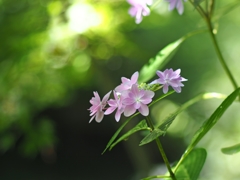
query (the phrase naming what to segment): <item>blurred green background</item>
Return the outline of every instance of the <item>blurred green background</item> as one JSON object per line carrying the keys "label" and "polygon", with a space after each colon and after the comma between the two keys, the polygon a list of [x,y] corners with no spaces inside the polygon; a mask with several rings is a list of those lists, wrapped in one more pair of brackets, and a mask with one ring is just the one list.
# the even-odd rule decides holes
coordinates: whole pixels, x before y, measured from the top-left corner
{"label": "blurred green background", "polygon": [[[139,71],[142,66],[161,49],[189,32],[206,27],[203,21],[189,2],[184,3],[186,12],[181,16],[175,11],[169,12],[167,3],[162,1],[155,7],[150,16],[144,18],[142,23],[137,26],[127,12],[130,6],[124,1],[112,0],[20,0],[0,0],[0,154],[0,179],[29,179],[42,180],[48,179],[119,180],[134,180],[150,175],[162,174],[166,170],[154,142],[143,147],[137,147],[143,135],[137,133],[127,141],[121,143],[111,151],[101,155],[109,139],[125,119],[123,117],[119,123],[114,120],[114,116],[106,116],[100,124],[93,122],[89,125],[89,101],[93,95],[93,91],[98,91],[101,97],[119,84],[122,76],[129,78],[135,71]],[[165,67],[182,70],[182,76],[188,79],[181,94],[175,94],[164,100],[152,108],[153,118],[157,121],[162,119],[183,103],[202,92],[218,92],[228,94],[232,92],[233,88],[217,59],[208,33],[201,33],[186,40],[172,59]],[[240,155],[227,156],[221,153],[220,148],[240,142],[239,104],[235,103],[208,135],[200,142],[199,146],[206,148],[208,152],[207,162],[201,174],[200,179],[236,180],[240,178]],[[168,157],[172,163],[178,160],[194,133],[221,102],[221,100],[208,100],[198,103],[180,115],[173,124],[166,136],[161,138]],[[240,8],[236,7],[230,12],[222,17],[214,24],[218,29],[218,39],[224,56],[238,83],[240,84],[239,58],[240,48]],[[218,0],[215,5],[217,10],[235,1],[228,1]],[[143,117],[137,117],[124,131],[136,124]]]}

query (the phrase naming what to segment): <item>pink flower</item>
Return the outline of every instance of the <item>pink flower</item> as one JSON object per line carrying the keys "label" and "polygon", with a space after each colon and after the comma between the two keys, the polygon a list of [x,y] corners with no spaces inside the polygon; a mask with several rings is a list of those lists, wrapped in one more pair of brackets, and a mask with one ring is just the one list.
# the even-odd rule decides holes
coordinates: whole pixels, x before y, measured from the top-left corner
{"label": "pink flower", "polygon": [[[167,0],[169,3],[169,10],[172,11],[175,7],[178,11],[178,12],[180,15],[183,14],[184,8],[182,1],[182,0]],[[184,0],[185,1],[187,0]]]}
{"label": "pink flower", "polygon": [[154,95],[154,92],[147,90],[139,89],[137,85],[135,83],[129,91],[126,97],[123,100],[123,104],[126,105],[124,111],[124,115],[128,117],[129,116],[130,116],[136,112],[137,109],[142,115],[147,116],[149,113],[149,109],[147,105],[148,104],[151,102]]}
{"label": "pink flower", "polygon": [[173,69],[166,69],[164,72],[158,71],[156,73],[159,77],[160,78],[156,80],[151,83],[152,84],[158,83],[163,85],[163,92],[165,95],[168,91],[168,86],[172,86],[173,89],[178,93],[182,92],[181,91],[181,87],[185,86],[180,82],[185,81],[187,81],[188,80],[180,76],[181,69],[177,69],[176,71],[173,71]]}
{"label": "pink flower", "polygon": [[100,122],[99,123],[102,121],[104,114],[103,110],[105,107],[107,103],[107,101],[110,95],[111,91],[109,92],[103,97],[102,102],[99,96],[98,92],[94,92],[94,96],[90,101],[90,103],[93,105],[89,108],[90,112],[90,116],[92,116],[92,117],[89,122],[90,123],[95,117],[96,122]]}
{"label": "pink flower", "polygon": [[150,10],[147,5],[151,5],[152,4],[152,0],[127,0],[127,2],[131,5],[133,6],[129,9],[129,13],[131,16],[136,18],[135,22],[138,24],[142,21],[142,16],[146,16],[150,14]]}
{"label": "pink flower", "polygon": [[122,93],[124,91],[131,89],[132,85],[137,83],[138,78],[139,74],[140,73],[136,72],[131,76],[131,79],[128,79],[124,77],[121,78],[122,82],[120,85],[115,88],[116,91],[120,93]]}
{"label": "pink flower", "polygon": [[124,109],[124,105],[122,103],[123,96],[119,95],[119,97],[115,91],[114,92],[114,98],[116,99],[111,99],[108,101],[108,105],[111,107],[107,108],[107,109],[104,114],[107,115],[111,114],[113,111],[117,109],[115,116],[116,121],[118,122],[120,119],[122,112],[123,114]]}

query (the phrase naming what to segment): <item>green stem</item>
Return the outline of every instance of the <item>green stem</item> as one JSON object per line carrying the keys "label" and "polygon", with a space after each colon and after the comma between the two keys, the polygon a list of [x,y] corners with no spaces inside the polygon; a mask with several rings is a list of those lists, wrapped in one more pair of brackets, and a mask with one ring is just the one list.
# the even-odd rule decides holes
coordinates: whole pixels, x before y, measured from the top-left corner
{"label": "green stem", "polygon": [[214,33],[214,29],[212,25],[211,19],[212,11],[213,13],[214,4],[214,0],[213,0],[210,8],[210,12],[205,12],[203,8],[199,5],[195,6],[193,1],[191,0],[190,1],[190,3],[196,8],[199,13],[203,18],[206,21],[211,38],[213,42],[214,47],[221,65],[224,69],[234,88],[235,89],[239,88],[232,74],[227,65],[225,60],[224,59],[218,44],[216,37]]}
{"label": "green stem", "polygon": [[226,61],[224,59],[220,49],[218,43],[216,39],[216,37],[213,31],[214,31],[214,29],[211,22],[210,18],[207,17],[206,20],[206,22],[208,26],[211,38],[213,42],[214,46],[215,49],[219,60],[221,64],[229,78],[231,82],[235,89],[239,88],[238,87],[238,86],[226,63]]}
{"label": "green stem", "polygon": [[[172,170],[169,162],[163,148],[159,138],[156,138],[155,140],[156,142],[161,155],[162,155],[162,157],[166,165],[172,179],[173,180],[177,180],[175,176],[175,175]],[[149,127],[153,130],[154,130],[154,127],[151,120],[149,116],[146,117]]]}
{"label": "green stem", "polygon": [[206,13],[203,8],[199,5],[195,6],[194,2],[191,0],[190,1],[190,3],[196,8],[199,13],[203,18],[206,21],[211,38],[213,42],[214,47],[221,65],[223,65],[222,66],[231,82],[235,90],[236,88],[237,90],[238,86],[232,74],[227,65],[226,61],[224,59],[218,44],[216,37],[214,33],[214,29],[212,25],[211,18],[213,12],[214,4],[214,0],[211,2],[209,11],[208,13],[208,8]]}

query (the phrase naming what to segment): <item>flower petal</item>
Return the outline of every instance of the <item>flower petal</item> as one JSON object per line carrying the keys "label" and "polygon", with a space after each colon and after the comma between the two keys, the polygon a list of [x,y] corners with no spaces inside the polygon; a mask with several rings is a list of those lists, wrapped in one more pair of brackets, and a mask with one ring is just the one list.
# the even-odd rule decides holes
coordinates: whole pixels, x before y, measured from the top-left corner
{"label": "flower petal", "polygon": [[98,111],[96,115],[96,119],[95,117],[96,122],[100,123],[102,120],[104,116],[104,112],[102,111]]}
{"label": "flower petal", "polygon": [[131,106],[126,106],[124,110],[124,114],[127,118],[128,117],[135,113],[136,112],[136,108],[135,110],[134,106],[130,105]]}
{"label": "flower petal", "polygon": [[166,83],[163,87],[163,92],[165,95],[168,91],[168,85]]}
{"label": "flower petal", "polygon": [[112,113],[117,107],[110,107],[103,113],[106,115],[108,115]]}
{"label": "flower petal", "polygon": [[137,83],[137,82],[139,75],[138,71],[134,73],[131,77],[131,83],[133,84]]}
{"label": "flower petal", "polygon": [[137,110],[144,116],[148,116],[149,114],[149,109],[147,105],[143,104],[141,104],[140,108]]}

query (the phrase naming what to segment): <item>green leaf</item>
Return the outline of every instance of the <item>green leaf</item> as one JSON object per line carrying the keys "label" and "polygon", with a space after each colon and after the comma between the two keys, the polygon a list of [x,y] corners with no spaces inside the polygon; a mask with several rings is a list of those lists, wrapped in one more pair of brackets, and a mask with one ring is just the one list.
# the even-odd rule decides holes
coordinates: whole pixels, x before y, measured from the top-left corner
{"label": "green leaf", "polygon": [[[197,180],[198,177],[202,169],[206,159],[207,155],[207,153],[205,149],[202,148],[198,148],[193,150],[189,153],[188,157],[186,157],[179,167],[174,173],[177,180]],[[168,172],[164,175],[159,175],[151,176],[141,179],[144,180],[149,180],[159,178],[171,180],[172,179],[169,174],[169,172]]]}
{"label": "green leaf", "polygon": [[220,150],[225,154],[226,154],[230,155],[238,153],[240,150],[240,143],[229,147],[223,148]]}
{"label": "green leaf", "polygon": [[7,151],[13,147],[16,141],[16,140],[15,136],[11,133],[7,133],[7,134],[2,135],[0,139],[0,150],[2,153]]}
{"label": "green leaf", "polygon": [[[170,126],[177,116],[179,114],[184,110],[188,108],[190,106],[199,101],[203,99],[218,98],[225,98],[226,96],[222,94],[213,92],[209,92],[207,93],[203,93],[191,99],[185,103],[177,110],[169,116],[163,120],[163,121],[153,132],[149,134],[140,142],[140,146],[145,144],[149,143],[154,140],[160,136],[165,134],[167,130]],[[155,137],[155,139],[152,138]],[[155,134],[152,134],[153,133]]]}
{"label": "green leaf", "polygon": [[110,150],[117,144],[122,141],[126,139],[131,135],[139,131],[144,130],[149,130],[150,132],[151,128],[149,128],[146,122],[146,120],[143,120],[140,122],[133,128],[129,131],[123,135],[117,140],[113,143],[112,144],[109,149]]}
{"label": "green leaf", "polygon": [[144,65],[140,71],[139,80],[139,82],[146,82],[152,78],[155,74],[157,70],[162,68],[172,57],[176,52],[176,51],[181,43],[185,40],[185,38],[181,38],[176,41],[166,46],[166,47],[159,51],[155,58],[152,58],[150,59],[148,64]]}
{"label": "green leaf", "polygon": [[131,119],[139,114],[140,113],[136,113],[133,115],[124,122],[120,127],[114,134],[110,140],[109,141],[106,147],[102,153],[103,155],[104,153],[112,144],[117,137],[118,135],[121,131]]}
{"label": "green leaf", "polygon": [[213,92],[209,92],[207,93],[203,93],[199,95],[196,96],[185,103],[177,110],[169,116],[163,120],[163,123],[159,124],[161,125],[157,127],[160,129],[161,129],[161,130],[166,132],[167,130],[170,126],[177,116],[179,114],[186,109],[195,103],[201,100],[209,99],[214,98],[226,98],[226,96],[222,94]]}
{"label": "green leaf", "polygon": [[164,131],[163,131],[159,129],[155,129],[151,132],[145,137],[144,138],[140,143],[139,146],[141,146],[153,141],[154,140],[163,134],[164,134]]}
{"label": "green leaf", "polygon": [[234,101],[239,94],[240,88],[238,88],[225,99],[221,104],[210,117],[207,121],[205,121],[201,128],[197,131],[187,149],[188,150],[193,149],[196,145],[205,135],[217,122],[228,108]]}
{"label": "green leaf", "polygon": [[221,17],[227,14],[236,8],[238,8],[239,4],[240,6],[240,1],[236,1],[234,2],[229,4],[221,8],[218,8],[214,14],[213,21],[214,22],[218,21]]}
{"label": "green leaf", "polygon": [[162,68],[172,57],[176,52],[179,47],[182,43],[184,41],[188,38],[196,34],[204,32],[208,32],[207,31],[206,29],[202,30],[198,30],[191,32],[177,40],[169,44],[161,50],[158,53],[155,58],[151,58],[148,63],[149,64],[146,64],[141,68],[139,78],[138,80],[141,84],[142,82],[146,82],[149,80],[155,75],[156,71]]}
{"label": "green leaf", "polygon": [[198,148],[191,151],[188,156],[184,160],[176,171],[175,173],[177,180],[197,180],[198,177],[201,171],[206,159],[207,154],[206,150],[202,148]]}
{"label": "green leaf", "polygon": [[239,94],[240,88],[238,88],[225,99],[221,104],[214,112],[210,117],[210,118],[206,120],[202,126],[195,134],[186,150],[184,154],[178,163],[176,167],[177,168],[188,155],[191,151],[197,144],[206,134],[217,122],[221,117],[223,114],[227,109],[234,101]]}

